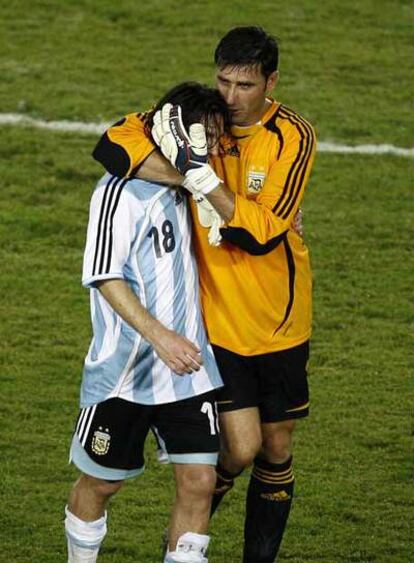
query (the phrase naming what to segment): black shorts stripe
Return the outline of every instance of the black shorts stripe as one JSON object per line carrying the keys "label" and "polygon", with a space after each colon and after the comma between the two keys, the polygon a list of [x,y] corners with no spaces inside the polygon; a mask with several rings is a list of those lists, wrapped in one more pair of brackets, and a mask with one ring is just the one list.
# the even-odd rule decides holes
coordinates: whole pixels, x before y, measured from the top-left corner
{"label": "black shorts stripe", "polygon": [[310,126],[298,115],[282,106],[278,117],[281,119],[287,119],[298,130],[300,137],[299,150],[297,155],[289,170],[281,196],[273,208],[273,211],[284,219],[286,219],[298,198],[308,166],[314,144],[314,135]]}

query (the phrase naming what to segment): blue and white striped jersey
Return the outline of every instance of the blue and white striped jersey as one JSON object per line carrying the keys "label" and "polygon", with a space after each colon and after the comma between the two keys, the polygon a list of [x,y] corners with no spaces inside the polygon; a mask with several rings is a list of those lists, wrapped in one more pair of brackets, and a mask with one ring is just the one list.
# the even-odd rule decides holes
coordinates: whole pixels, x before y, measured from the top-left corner
{"label": "blue and white striped jersey", "polygon": [[[222,382],[203,324],[200,305],[197,267],[191,244],[191,225],[187,199],[178,191],[156,184],[134,179],[122,179],[107,174],[99,182],[92,196],[82,279],[83,285],[90,288],[90,299],[93,337],[84,365],[81,393],[81,408],[117,396],[130,401],[149,405],[173,402],[201,394],[221,386]],[[156,318],[167,327],[186,337],[200,348],[204,363],[200,370],[191,374],[178,375],[171,371],[157,356],[151,345],[116,313],[95,287],[96,281],[116,278],[125,279],[143,306]]]}

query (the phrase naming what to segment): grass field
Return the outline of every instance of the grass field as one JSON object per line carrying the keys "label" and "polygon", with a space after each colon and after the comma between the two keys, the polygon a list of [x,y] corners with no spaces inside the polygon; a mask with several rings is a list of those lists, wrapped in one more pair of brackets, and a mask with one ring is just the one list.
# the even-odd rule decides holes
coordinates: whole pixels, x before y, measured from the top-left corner
{"label": "grass field", "polygon": [[[280,562],[409,563],[413,560],[414,505],[412,439],[413,211],[413,158],[319,154],[304,206],[306,238],[312,251],[315,283],[314,337],[311,367],[312,414],[297,431],[295,447],[296,498],[280,558]],[[206,1],[193,2],[163,1],[55,0],[12,0],[2,8],[0,112],[20,112],[43,119],[114,120],[126,112],[145,108],[172,84],[185,79],[213,80],[212,52],[219,37],[234,24],[260,23],[281,39],[281,82],[275,96],[314,122],[320,139],[348,143],[391,143],[403,147],[413,146],[412,88],[414,7],[412,2],[380,0],[304,2]],[[1,170],[0,213],[1,304],[0,354],[1,562],[64,563],[63,507],[77,471],[67,464],[68,446],[76,414],[81,368],[90,338],[88,296],[79,283],[90,193],[101,171],[90,156],[96,137],[5,126],[0,129]],[[111,506],[110,530],[102,550],[102,563],[159,562],[158,549],[173,493],[169,467],[156,465],[153,445],[149,443],[146,475],[128,484]],[[240,562],[244,492],[249,478],[243,475],[212,524],[211,563],[236,563]]]}

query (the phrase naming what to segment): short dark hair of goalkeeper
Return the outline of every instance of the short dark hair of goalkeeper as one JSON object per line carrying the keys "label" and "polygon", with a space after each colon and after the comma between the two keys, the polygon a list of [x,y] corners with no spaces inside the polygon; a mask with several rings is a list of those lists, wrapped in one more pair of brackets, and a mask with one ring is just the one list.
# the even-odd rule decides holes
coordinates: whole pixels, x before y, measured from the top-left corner
{"label": "short dark hair of goalkeeper", "polygon": [[272,73],[278,70],[279,54],[278,44],[276,38],[265,32],[263,28],[256,26],[244,26],[231,29],[220,41],[215,50],[214,59],[216,66],[220,69],[227,67],[232,67],[237,68],[247,66],[258,66],[266,81]]}
{"label": "short dark hair of goalkeeper", "polygon": [[216,78],[217,82],[217,87],[227,104],[230,111],[233,126],[250,126],[260,121],[266,108],[266,100],[276,85],[279,77],[278,68],[278,47],[276,39],[257,26],[248,26],[233,28],[221,39],[216,49],[214,57],[217,68]]}

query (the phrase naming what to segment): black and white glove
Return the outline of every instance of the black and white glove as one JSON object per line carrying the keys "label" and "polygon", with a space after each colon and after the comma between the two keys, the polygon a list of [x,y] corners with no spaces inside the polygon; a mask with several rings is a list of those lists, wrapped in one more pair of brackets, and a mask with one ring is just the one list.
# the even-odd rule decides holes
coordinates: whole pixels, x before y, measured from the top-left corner
{"label": "black and white glove", "polygon": [[202,226],[209,229],[208,239],[211,246],[218,246],[222,239],[219,229],[224,225],[224,221],[204,196],[220,185],[221,181],[208,163],[208,153],[205,129],[201,122],[190,125],[188,134],[182,121],[182,112],[180,106],[174,106],[168,103],[155,113],[152,131],[152,137],[163,154],[184,177],[183,185],[191,194],[196,203],[199,221]]}
{"label": "black and white glove", "polygon": [[192,192],[200,192],[205,195],[219,186],[221,181],[208,163],[208,153],[205,129],[201,123],[191,124],[188,133],[182,121],[182,113],[180,105],[165,104],[161,109],[155,113],[152,131],[152,136],[162,153],[181,174],[185,176],[184,186]]}

